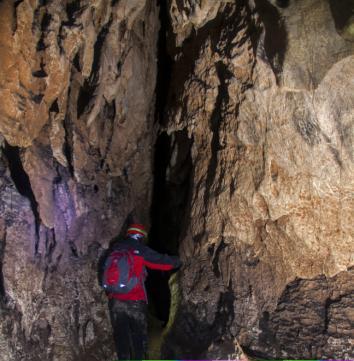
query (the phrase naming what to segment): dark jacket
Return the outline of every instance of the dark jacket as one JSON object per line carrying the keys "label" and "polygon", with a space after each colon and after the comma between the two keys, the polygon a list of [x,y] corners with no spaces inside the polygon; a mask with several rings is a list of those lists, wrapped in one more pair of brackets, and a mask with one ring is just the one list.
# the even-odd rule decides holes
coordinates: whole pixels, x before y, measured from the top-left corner
{"label": "dark jacket", "polygon": [[112,293],[108,294],[108,298],[114,298],[125,301],[134,300],[143,300],[147,301],[147,298],[145,290],[144,283],[146,276],[146,272],[145,267],[157,270],[168,271],[181,266],[181,262],[177,256],[170,256],[156,252],[139,241],[132,238],[128,238],[117,243],[113,248],[115,250],[125,248],[133,248],[134,258],[134,273],[137,275],[142,275],[140,283],[127,294],[116,294]]}

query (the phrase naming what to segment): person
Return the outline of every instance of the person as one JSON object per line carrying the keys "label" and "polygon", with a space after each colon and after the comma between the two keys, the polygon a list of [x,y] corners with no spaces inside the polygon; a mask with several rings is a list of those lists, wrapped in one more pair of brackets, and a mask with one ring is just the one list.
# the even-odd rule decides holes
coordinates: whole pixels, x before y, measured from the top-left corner
{"label": "person", "polygon": [[122,249],[132,249],[133,259],[132,265],[134,273],[139,276],[137,283],[128,293],[121,293],[107,292],[108,300],[108,304],[113,331],[113,336],[117,354],[119,360],[141,360],[147,358],[147,295],[145,287],[146,267],[157,270],[167,271],[181,267],[181,262],[178,257],[158,253],[142,243],[147,236],[146,228],[141,224],[131,224],[127,230],[127,237],[114,245],[112,252]]}

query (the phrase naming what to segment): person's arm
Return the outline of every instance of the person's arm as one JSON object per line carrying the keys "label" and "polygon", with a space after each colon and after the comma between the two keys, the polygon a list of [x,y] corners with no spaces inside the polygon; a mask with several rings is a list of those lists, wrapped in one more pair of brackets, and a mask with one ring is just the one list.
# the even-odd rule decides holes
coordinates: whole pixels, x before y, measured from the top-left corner
{"label": "person's arm", "polygon": [[144,265],[149,268],[159,270],[168,271],[181,266],[181,262],[177,256],[170,256],[166,254],[162,254],[157,252],[146,246],[142,246],[141,253],[142,251],[142,255],[144,258]]}

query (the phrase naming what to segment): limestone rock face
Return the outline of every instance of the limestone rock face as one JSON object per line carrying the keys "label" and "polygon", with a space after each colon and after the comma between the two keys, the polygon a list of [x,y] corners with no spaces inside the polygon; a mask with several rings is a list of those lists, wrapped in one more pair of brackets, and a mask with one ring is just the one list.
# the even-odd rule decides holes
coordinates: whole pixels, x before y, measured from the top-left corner
{"label": "limestone rock face", "polygon": [[157,8],[154,1],[136,0],[112,1],[101,0],[73,1],[4,1],[0,2],[1,26],[0,47],[0,129],[2,142],[0,192],[1,196],[0,211],[0,286],[1,299],[0,348],[1,360],[106,360],[115,358],[105,296],[97,284],[97,260],[112,238],[119,233],[129,214],[148,224],[149,206],[151,195],[151,151],[155,137],[153,120],[156,73],[156,45],[159,26]]}
{"label": "limestone rock face", "polygon": [[[353,157],[354,123],[354,66],[353,43],[343,38],[337,28],[330,2],[308,0],[281,2],[260,1],[244,2],[198,2],[199,7],[188,6],[189,1],[179,2],[170,1],[171,27],[168,47],[174,62],[164,126],[170,138],[173,156],[167,171],[167,187],[187,182],[190,188],[179,229],[180,251],[185,264],[180,276],[180,298],[174,326],[167,337],[164,348],[164,357],[209,358],[231,356],[235,339],[249,355],[276,358],[336,358],[353,357],[354,335],[352,324],[354,309],[349,300],[353,298],[354,232],[354,161]],[[177,176],[187,157],[176,162],[180,149],[189,140],[190,171],[181,181]],[[186,140],[179,141],[175,135],[184,132]],[[177,202],[170,205],[172,214],[178,207]]]}
{"label": "limestone rock face", "polygon": [[0,356],[7,361],[33,361],[110,360],[115,357],[105,297],[97,283],[97,262],[110,240],[124,229],[123,224],[131,218],[153,226],[154,234],[167,243],[166,248],[179,253],[184,265],[174,278],[172,309],[162,348],[162,358],[218,359],[237,358],[244,354],[264,358],[354,358],[354,225],[354,52],[352,11],[348,0],[91,0],[1,0],[0,9]]}

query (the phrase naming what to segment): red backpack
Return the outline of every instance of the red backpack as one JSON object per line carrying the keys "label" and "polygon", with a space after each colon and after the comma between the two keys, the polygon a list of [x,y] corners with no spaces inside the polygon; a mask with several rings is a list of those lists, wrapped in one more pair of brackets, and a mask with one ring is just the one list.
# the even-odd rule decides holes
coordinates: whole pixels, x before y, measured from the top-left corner
{"label": "red backpack", "polygon": [[130,292],[140,281],[142,277],[136,274],[134,270],[134,250],[130,248],[131,249],[121,249],[115,250],[109,255],[104,264],[103,276],[101,284],[104,290],[110,293],[116,293],[125,294]]}

